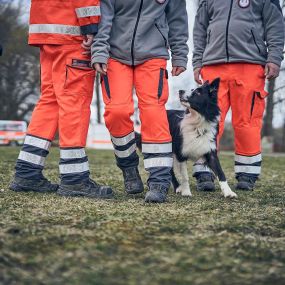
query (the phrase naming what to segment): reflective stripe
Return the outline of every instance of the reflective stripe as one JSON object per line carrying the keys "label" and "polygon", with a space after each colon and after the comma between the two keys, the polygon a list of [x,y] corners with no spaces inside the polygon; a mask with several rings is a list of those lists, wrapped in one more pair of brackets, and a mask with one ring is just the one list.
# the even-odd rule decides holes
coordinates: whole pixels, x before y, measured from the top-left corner
{"label": "reflective stripe", "polygon": [[173,158],[169,157],[158,157],[160,158],[155,158],[145,159],[144,162],[144,166],[146,169],[156,167],[172,167],[173,165]]}
{"label": "reflective stripe", "polygon": [[83,162],[85,163],[75,164],[61,164],[59,165],[60,173],[62,174],[79,173],[89,171],[89,166],[88,162]]}
{"label": "reflective stripe", "polygon": [[112,141],[114,144],[114,145],[118,146],[122,146],[126,145],[132,140],[135,138],[135,133],[133,132],[128,135],[124,137],[120,138],[118,138],[111,136]]}
{"label": "reflective stripe", "polygon": [[251,164],[262,161],[262,156],[260,153],[259,155],[248,157],[250,156],[235,155],[235,161],[240,163],[247,164]]}
{"label": "reflective stripe", "polygon": [[142,144],[142,152],[145,153],[150,153],[154,154],[159,153],[171,153],[172,151],[172,143],[169,143],[165,144]]}
{"label": "reflective stripe", "polygon": [[24,141],[24,144],[33,146],[37,147],[41,149],[48,150],[50,148],[51,144],[51,142],[46,140],[42,139],[27,135]]}
{"label": "reflective stripe", "polygon": [[100,6],[88,6],[90,7],[86,7],[78,8],[76,9],[76,13],[78,18],[90,17],[95,16],[99,16],[101,15]]}
{"label": "reflective stripe", "polygon": [[81,35],[80,28],[81,27],[75,26],[66,25],[52,24],[31,24],[29,27],[29,33],[32,34],[34,33],[37,34],[45,33],[50,34],[62,34],[66,35],[79,36]]}
{"label": "reflective stripe", "polygon": [[134,144],[126,150],[122,151],[117,150],[115,149],[114,151],[116,156],[120,158],[125,158],[130,156],[136,149],[136,144]]}
{"label": "reflective stripe", "polygon": [[38,165],[44,166],[45,158],[34,154],[23,151],[21,151],[19,155],[18,159],[31,163]]}
{"label": "reflective stripe", "polygon": [[236,165],[235,168],[235,173],[241,173],[256,174],[260,174],[261,172],[261,167],[257,166],[238,165]]}
{"label": "reflective stripe", "polygon": [[85,149],[83,148],[81,149],[61,149],[60,152],[60,158],[65,159],[67,159],[82,158],[86,157]]}
{"label": "reflective stripe", "polygon": [[193,165],[193,174],[201,172],[211,172],[210,168],[208,166],[201,164],[197,164]]}

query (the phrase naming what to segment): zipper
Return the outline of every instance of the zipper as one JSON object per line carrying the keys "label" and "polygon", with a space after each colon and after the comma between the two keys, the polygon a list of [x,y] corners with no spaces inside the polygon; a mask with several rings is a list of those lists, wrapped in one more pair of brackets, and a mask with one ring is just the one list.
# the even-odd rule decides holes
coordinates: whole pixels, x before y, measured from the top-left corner
{"label": "zipper", "polygon": [[256,92],[254,92],[253,95],[252,99],[251,106],[250,119],[252,116],[255,103],[256,93]]}
{"label": "zipper", "polygon": [[211,31],[212,30],[209,30],[208,35],[208,39],[207,43],[209,44],[210,43]]}
{"label": "zipper", "polygon": [[143,6],[143,2],[145,1],[141,0],[140,6],[139,9],[137,18],[134,31],[132,39],[131,48],[132,65],[134,66],[134,48],[135,38],[137,31],[138,26],[140,19]]}
{"label": "zipper", "polygon": [[260,48],[257,43],[256,40],[255,36],[253,32],[253,30],[251,30],[251,33],[255,44],[259,52],[260,55],[261,53],[261,52]]}
{"label": "zipper", "polygon": [[155,22],[155,26],[163,38],[165,43],[165,47],[167,47],[167,40],[161,31],[156,23]]}
{"label": "zipper", "polygon": [[228,40],[229,28],[230,20],[232,12],[233,4],[233,0],[231,0],[231,4],[228,16],[226,30],[226,50],[227,58],[227,62],[229,62],[229,55]]}

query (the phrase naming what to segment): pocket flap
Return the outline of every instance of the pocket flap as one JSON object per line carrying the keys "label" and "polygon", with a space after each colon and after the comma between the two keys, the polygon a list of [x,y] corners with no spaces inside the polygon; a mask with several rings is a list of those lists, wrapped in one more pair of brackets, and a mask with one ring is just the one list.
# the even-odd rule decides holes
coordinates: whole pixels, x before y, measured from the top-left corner
{"label": "pocket flap", "polygon": [[267,97],[269,93],[264,90],[260,91],[255,91],[255,94],[261,99],[263,99]]}

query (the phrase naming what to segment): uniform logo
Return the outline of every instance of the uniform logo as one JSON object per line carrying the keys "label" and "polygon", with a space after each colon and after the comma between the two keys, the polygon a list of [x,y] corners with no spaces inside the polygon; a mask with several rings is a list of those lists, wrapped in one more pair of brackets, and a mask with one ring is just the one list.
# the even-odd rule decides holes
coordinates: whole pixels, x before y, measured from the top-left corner
{"label": "uniform logo", "polygon": [[241,8],[248,8],[250,5],[250,0],[238,0],[238,3]]}
{"label": "uniform logo", "polygon": [[155,0],[160,4],[164,4],[166,1],[167,0]]}

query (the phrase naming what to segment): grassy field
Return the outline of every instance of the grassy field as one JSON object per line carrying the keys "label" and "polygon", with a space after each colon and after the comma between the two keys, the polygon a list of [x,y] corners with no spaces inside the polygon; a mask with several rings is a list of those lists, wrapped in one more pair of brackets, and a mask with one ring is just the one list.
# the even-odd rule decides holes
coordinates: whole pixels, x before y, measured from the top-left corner
{"label": "grassy field", "polygon": [[[55,194],[15,193],[9,191],[7,186],[13,174],[14,163],[19,149],[1,147],[0,152],[0,214],[0,284],[96,284],[141,285],[220,284],[272,284],[276,285],[285,284],[285,217],[284,213],[285,195],[284,157],[264,158],[263,176],[254,192],[246,193],[239,192],[239,200],[224,200],[218,190],[214,193],[196,193],[193,178],[191,184],[194,195],[192,198],[183,198],[170,193],[168,203],[161,205],[146,205],[143,201],[143,196],[133,197],[126,196],[123,191],[121,174],[115,165],[112,152],[106,151],[89,151],[91,169],[93,176],[98,182],[111,184],[116,192],[115,200],[104,201],[76,198],[62,198]],[[47,162],[46,176],[53,181],[58,181],[58,152],[54,148]],[[222,163],[232,186],[235,183],[232,164],[232,156],[222,156]],[[147,174],[142,170],[144,182]]]}

